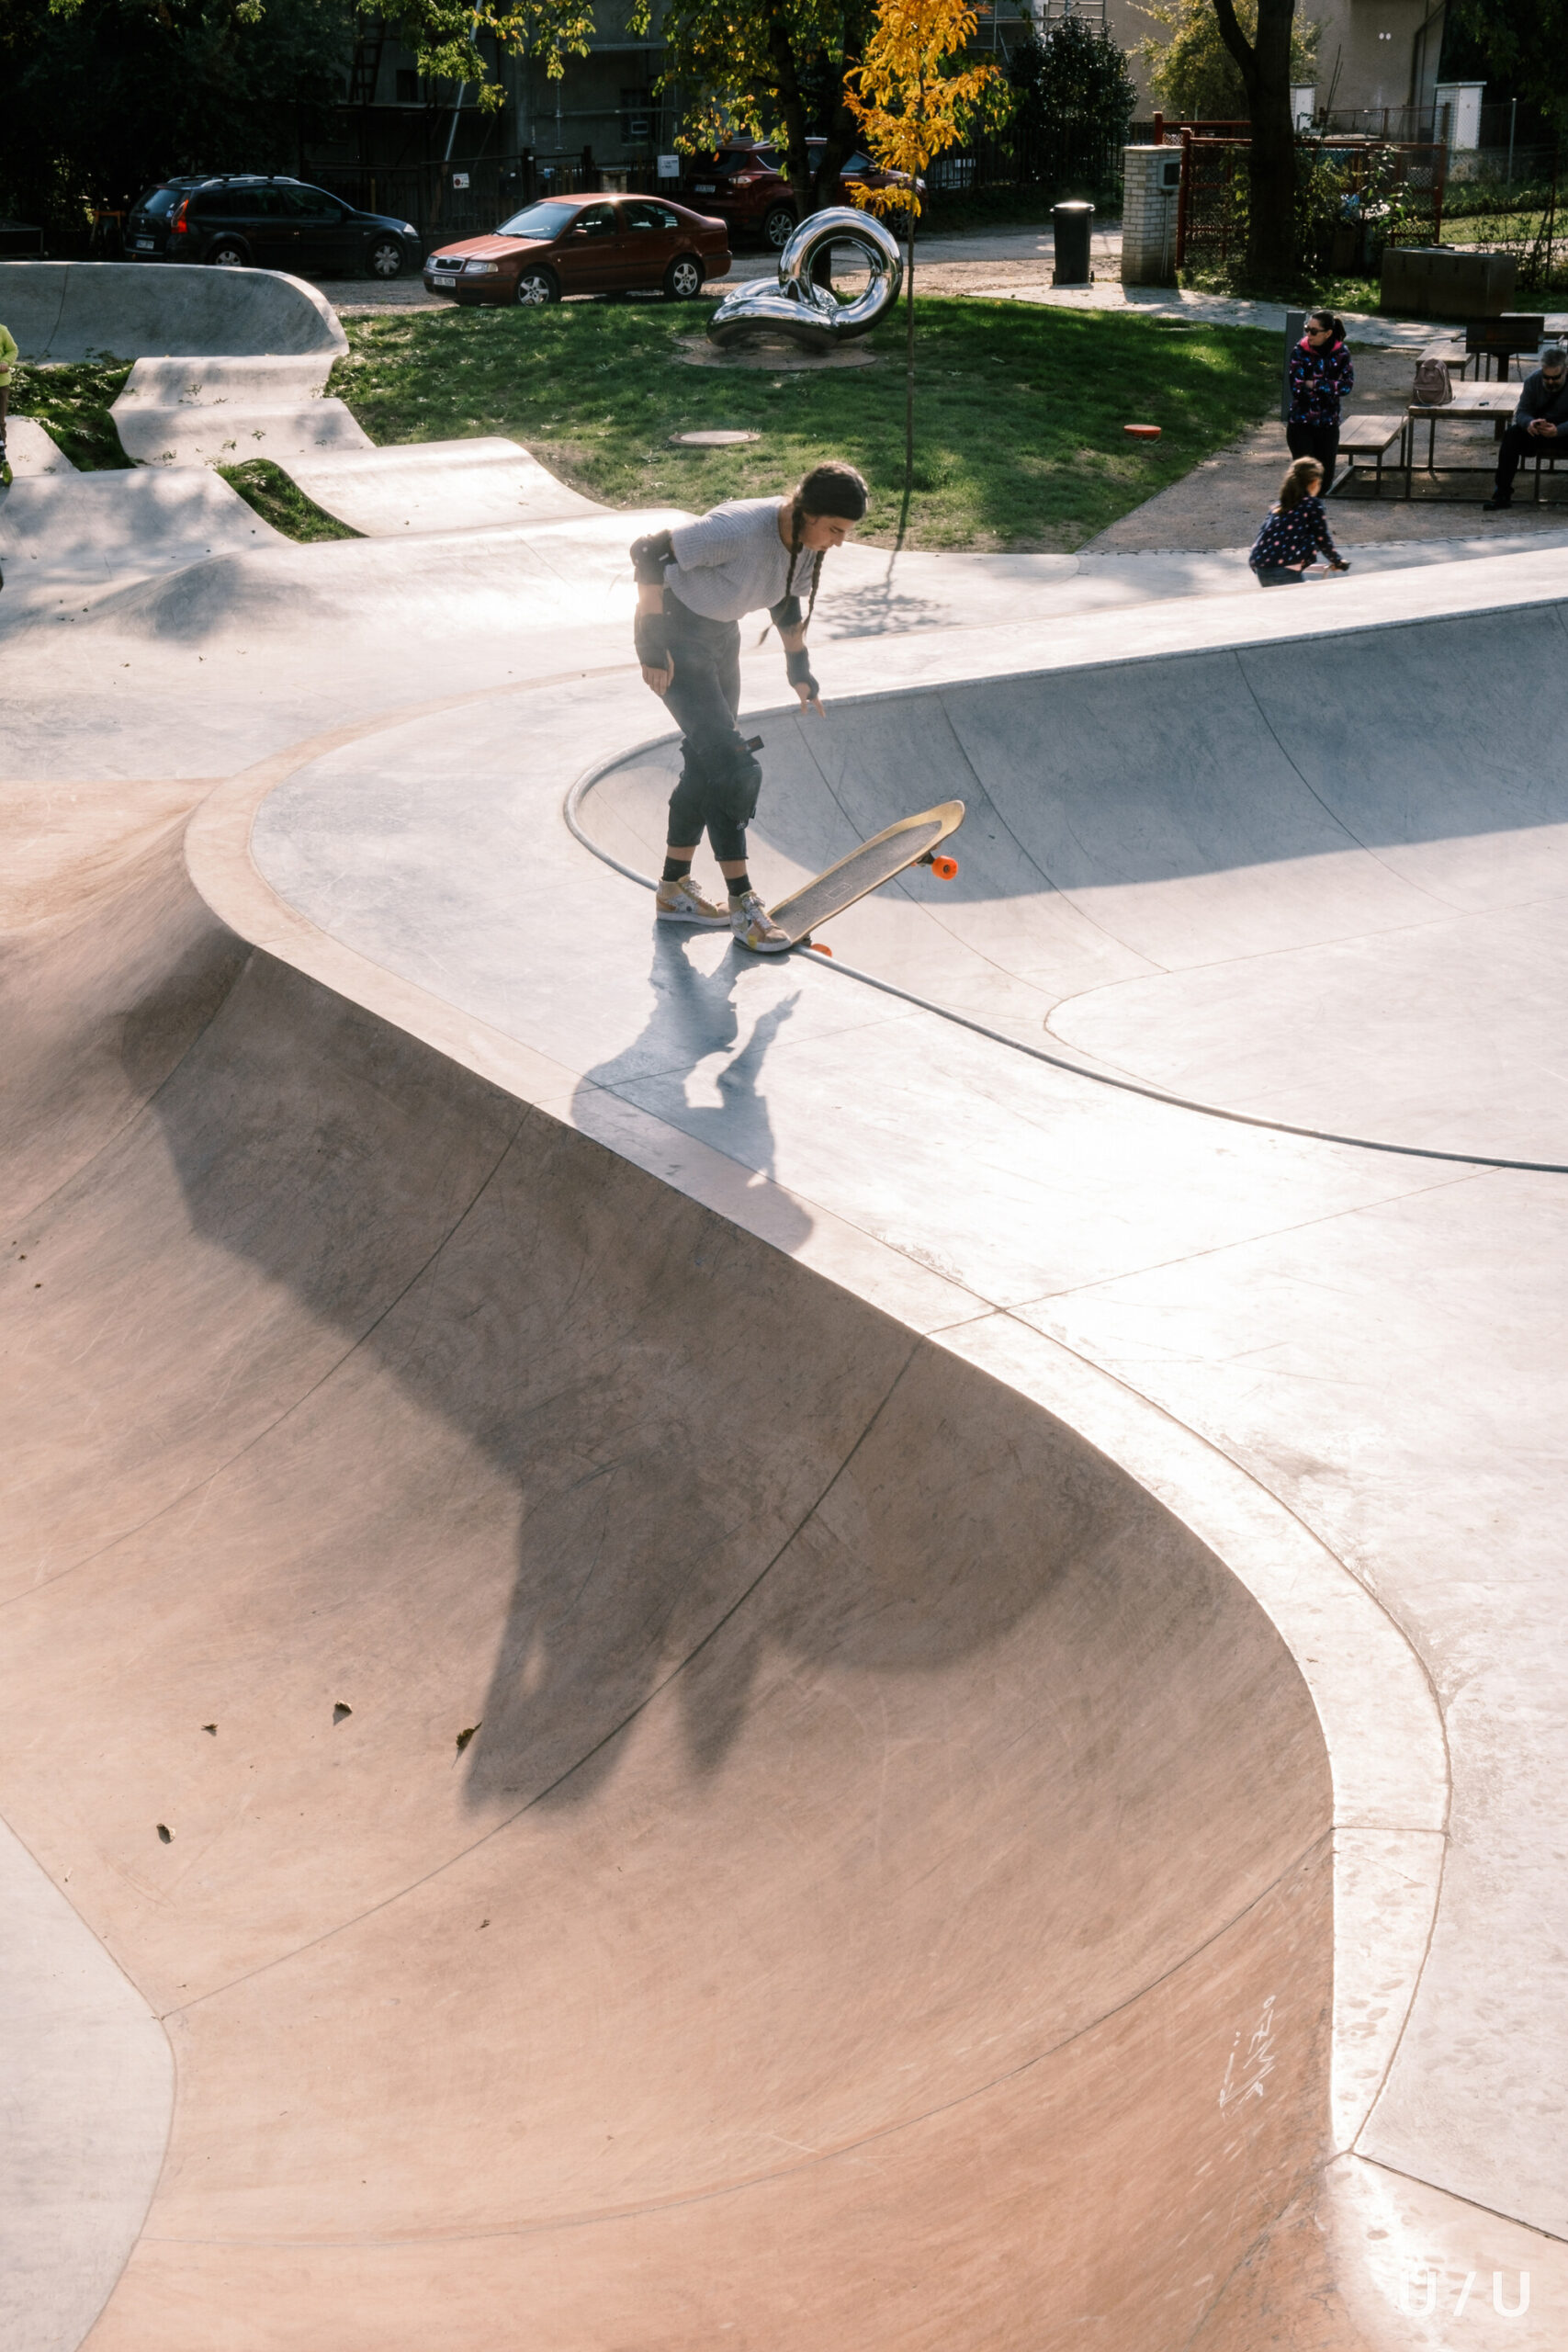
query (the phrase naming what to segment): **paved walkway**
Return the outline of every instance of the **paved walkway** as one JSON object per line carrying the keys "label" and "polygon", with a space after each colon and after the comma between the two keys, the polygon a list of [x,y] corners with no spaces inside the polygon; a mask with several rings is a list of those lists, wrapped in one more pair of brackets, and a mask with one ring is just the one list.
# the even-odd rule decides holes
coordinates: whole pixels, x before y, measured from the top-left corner
{"label": "paved walkway", "polygon": [[[1568,481],[1548,479],[1539,505],[1522,495],[1506,514],[1486,514],[1483,503],[1491,493],[1495,445],[1490,424],[1450,424],[1440,427],[1444,473],[1433,479],[1416,473],[1413,498],[1374,495],[1363,481],[1335,496],[1330,510],[1336,541],[1349,548],[1447,544],[1457,538],[1482,545],[1560,536],[1568,522]],[[1276,420],[1257,427],[1122,518],[1089,543],[1084,553],[1170,550],[1196,551],[1249,548],[1289,461],[1284,425]],[[1402,330],[1411,340],[1370,342],[1363,323],[1351,329],[1357,383],[1347,413],[1399,413],[1410,397],[1414,337],[1425,339],[1423,329]],[[1454,470],[1461,459],[1470,471]]]}

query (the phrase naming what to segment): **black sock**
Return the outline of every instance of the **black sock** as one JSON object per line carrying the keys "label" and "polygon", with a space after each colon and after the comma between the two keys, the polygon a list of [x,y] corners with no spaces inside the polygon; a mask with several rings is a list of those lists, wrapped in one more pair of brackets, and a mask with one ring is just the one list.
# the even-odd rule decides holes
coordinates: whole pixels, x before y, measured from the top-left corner
{"label": "black sock", "polygon": [[665,882],[679,880],[690,874],[693,860],[689,857],[680,858],[667,854],[661,878]]}
{"label": "black sock", "polygon": [[733,900],[739,899],[750,891],[751,886],[749,875],[743,872],[739,876],[728,877],[728,889],[729,898]]}

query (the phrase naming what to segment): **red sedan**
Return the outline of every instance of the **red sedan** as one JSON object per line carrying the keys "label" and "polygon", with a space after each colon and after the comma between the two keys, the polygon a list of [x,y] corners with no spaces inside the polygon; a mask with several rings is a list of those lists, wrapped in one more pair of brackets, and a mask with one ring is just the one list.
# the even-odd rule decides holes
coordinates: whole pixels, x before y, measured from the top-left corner
{"label": "red sedan", "polygon": [[539,199],[509,220],[494,232],[457,242],[427,254],[423,273],[425,288],[464,304],[544,304],[567,297],[658,288],[669,300],[690,300],[707,280],[728,275],[732,261],[726,223],[660,198],[629,195]]}

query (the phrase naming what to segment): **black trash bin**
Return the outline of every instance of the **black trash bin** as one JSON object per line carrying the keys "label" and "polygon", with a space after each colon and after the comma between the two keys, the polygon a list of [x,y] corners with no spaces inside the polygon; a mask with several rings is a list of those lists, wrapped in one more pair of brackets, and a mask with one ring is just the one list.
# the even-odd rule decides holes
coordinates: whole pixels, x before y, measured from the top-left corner
{"label": "black trash bin", "polygon": [[1086,286],[1090,283],[1090,242],[1095,206],[1088,201],[1069,201],[1054,206],[1055,266],[1052,283],[1057,287]]}

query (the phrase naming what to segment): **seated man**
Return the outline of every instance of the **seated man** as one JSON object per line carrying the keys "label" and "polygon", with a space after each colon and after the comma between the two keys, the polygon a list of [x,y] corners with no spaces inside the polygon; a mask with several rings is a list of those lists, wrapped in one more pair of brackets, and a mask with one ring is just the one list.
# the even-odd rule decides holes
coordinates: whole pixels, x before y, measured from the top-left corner
{"label": "seated man", "polygon": [[1562,441],[1564,455],[1568,455],[1568,355],[1561,346],[1549,346],[1540,353],[1540,365],[1525,379],[1514,419],[1506,431],[1499,447],[1494,495],[1483,503],[1487,511],[1499,511],[1512,504],[1514,478],[1520,464],[1542,445]]}

